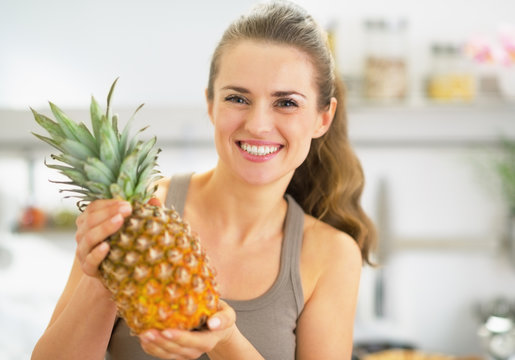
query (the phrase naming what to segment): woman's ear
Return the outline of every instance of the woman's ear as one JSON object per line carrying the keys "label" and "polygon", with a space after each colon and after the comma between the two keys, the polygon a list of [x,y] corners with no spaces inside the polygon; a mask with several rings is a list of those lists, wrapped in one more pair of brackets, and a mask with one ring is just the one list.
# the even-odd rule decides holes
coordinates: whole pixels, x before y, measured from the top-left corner
{"label": "woman's ear", "polygon": [[332,97],[329,105],[327,109],[318,114],[317,125],[313,134],[313,138],[318,138],[324,135],[328,130],[333,120],[337,106],[337,98]]}

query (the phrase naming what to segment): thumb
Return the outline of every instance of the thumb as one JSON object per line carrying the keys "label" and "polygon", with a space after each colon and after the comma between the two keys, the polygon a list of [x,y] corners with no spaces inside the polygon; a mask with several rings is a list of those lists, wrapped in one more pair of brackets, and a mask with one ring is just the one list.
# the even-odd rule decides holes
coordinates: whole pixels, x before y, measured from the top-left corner
{"label": "thumb", "polygon": [[208,328],[211,330],[220,330],[225,329],[230,327],[234,324],[236,319],[236,315],[234,311],[228,304],[221,300],[220,299],[221,310],[209,318],[207,322]]}

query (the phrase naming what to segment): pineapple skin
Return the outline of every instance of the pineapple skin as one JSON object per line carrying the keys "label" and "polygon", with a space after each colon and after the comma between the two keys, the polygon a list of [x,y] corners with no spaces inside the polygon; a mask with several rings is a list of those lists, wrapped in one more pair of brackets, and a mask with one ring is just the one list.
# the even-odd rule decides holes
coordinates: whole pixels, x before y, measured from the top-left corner
{"label": "pineapple skin", "polygon": [[151,329],[163,330],[169,328],[188,330],[205,328],[207,319],[219,309],[219,294],[215,278],[215,271],[208,263],[208,258],[201,246],[197,235],[191,232],[189,225],[183,221],[174,209],[168,209],[148,204],[133,203],[133,212],[125,221],[121,229],[106,240],[110,245],[110,251],[99,267],[102,283],[111,291],[120,316],[126,321],[133,335],[137,335],[146,330]]}

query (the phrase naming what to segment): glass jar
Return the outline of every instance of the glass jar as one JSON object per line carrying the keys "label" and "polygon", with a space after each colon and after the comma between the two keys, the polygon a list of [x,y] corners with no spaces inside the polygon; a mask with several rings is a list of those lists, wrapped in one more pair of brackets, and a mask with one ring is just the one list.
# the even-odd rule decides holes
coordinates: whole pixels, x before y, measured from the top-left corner
{"label": "glass jar", "polygon": [[431,48],[431,69],[427,86],[427,92],[430,99],[442,101],[470,101],[474,99],[475,95],[475,79],[472,71],[468,65],[460,45],[452,44],[434,43]]}
{"label": "glass jar", "polygon": [[406,97],[408,88],[407,61],[407,22],[402,19],[397,20],[389,19],[369,19],[364,22],[365,47],[364,66],[364,94],[365,98],[373,100],[401,100]]}

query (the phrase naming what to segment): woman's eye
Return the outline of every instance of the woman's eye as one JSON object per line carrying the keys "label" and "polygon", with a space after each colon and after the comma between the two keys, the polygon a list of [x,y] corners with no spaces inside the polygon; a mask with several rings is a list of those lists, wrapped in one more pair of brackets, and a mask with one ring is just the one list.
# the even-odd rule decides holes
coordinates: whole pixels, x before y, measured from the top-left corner
{"label": "woman's eye", "polygon": [[226,101],[238,104],[245,104],[247,103],[246,99],[240,96],[234,95],[230,95],[225,98],[225,102]]}
{"label": "woman's eye", "polygon": [[294,107],[298,107],[298,104],[294,101],[290,99],[282,99],[277,102],[277,104],[279,107],[288,108]]}

